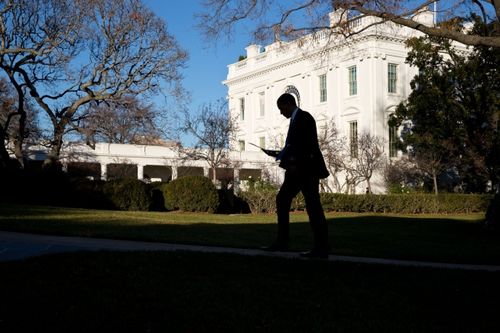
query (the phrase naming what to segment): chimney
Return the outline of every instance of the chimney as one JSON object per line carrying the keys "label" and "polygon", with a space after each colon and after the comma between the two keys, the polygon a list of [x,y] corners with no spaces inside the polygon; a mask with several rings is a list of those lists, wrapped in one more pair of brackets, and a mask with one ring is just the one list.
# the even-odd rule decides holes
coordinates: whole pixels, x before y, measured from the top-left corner
{"label": "chimney", "polygon": [[259,45],[252,44],[245,48],[247,52],[247,58],[252,58],[256,56],[260,53],[261,46]]}

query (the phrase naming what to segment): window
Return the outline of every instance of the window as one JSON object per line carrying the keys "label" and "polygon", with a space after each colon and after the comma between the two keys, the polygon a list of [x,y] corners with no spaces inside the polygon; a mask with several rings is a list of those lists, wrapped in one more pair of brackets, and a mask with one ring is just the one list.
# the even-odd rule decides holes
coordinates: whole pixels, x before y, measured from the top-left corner
{"label": "window", "polygon": [[319,76],[320,97],[320,102],[326,102],[327,100],[327,87],[326,74],[324,74]]}
{"label": "window", "polygon": [[265,94],[264,92],[260,92],[259,95],[259,103],[260,117],[264,117],[265,113]]}
{"label": "window", "polygon": [[265,148],[265,137],[259,137],[259,144],[260,148],[266,149]]}
{"label": "window", "polygon": [[245,141],[243,140],[239,140],[238,142],[239,146],[239,150],[241,151],[245,151]]}
{"label": "window", "polygon": [[244,98],[240,98],[239,100],[240,106],[240,120],[242,120],[242,122],[245,118],[245,100]]}
{"label": "window", "polygon": [[350,149],[350,157],[353,158],[357,158],[358,156],[358,126],[357,121],[354,121],[349,123],[349,129]]}
{"label": "window", "polygon": [[397,144],[398,138],[397,127],[395,126],[389,126],[389,157],[397,157],[397,151],[398,153]]}
{"label": "window", "polygon": [[392,63],[389,63],[388,66],[388,92],[391,93],[396,93],[397,91],[397,65]]}
{"label": "window", "polygon": [[357,95],[357,73],[356,66],[353,66],[348,68],[349,76],[349,94],[350,96],[355,95]]}

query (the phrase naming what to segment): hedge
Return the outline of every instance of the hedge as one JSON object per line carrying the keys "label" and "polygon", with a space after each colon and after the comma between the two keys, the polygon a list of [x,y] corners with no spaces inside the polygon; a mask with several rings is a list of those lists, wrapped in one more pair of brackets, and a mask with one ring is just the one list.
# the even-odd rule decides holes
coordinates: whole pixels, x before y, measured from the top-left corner
{"label": "hedge", "polygon": [[126,178],[124,179],[120,179],[108,181],[104,183],[103,190],[106,199],[110,201],[114,208],[122,210],[148,211],[153,203],[151,190],[149,186],[143,182],[139,180],[131,178]]}
{"label": "hedge", "polygon": [[194,212],[207,212],[214,213],[217,211],[219,204],[219,195],[216,188],[208,178],[201,176],[186,176],[174,180],[162,187],[165,203],[165,208],[168,210],[178,210]]}
{"label": "hedge", "polygon": [[[490,199],[491,201],[492,195],[484,194],[442,194],[438,195],[430,194],[398,194],[376,195],[372,194],[354,195],[331,193],[321,193],[321,199],[324,210],[329,212],[384,213],[401,213],[405,214],[434,213],[446,214],[457,213],[486,212]],[[246,200],[250,207],[253,213],[263,212],[272,213],[276,211],[275,199],[277,190],[267,190],[265,191],[250,191],[241,193],[242,198]],[[300,193],[292,204],[292,210],[305,210],[305,201]]]}

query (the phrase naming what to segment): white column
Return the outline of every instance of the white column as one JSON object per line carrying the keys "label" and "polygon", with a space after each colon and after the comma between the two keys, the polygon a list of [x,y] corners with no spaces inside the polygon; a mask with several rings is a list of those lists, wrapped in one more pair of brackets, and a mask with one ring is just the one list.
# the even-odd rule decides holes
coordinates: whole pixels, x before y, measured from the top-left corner
{"label": "white column", "polygon": [[107,180],[107,164],[103,163],[101,163],[101,179],[103,180]]}
{"label": "white column", "polygon": [[172,166],[171,169],[171,179],[174,180],[178,178],[178,170],[177,166]]}
{"label": "white column", "polygon": [[137,164],[137,179],[142,180],[143,180],[144,176],[144,165],[140,164]]}
{"label": "white column", "polygon": [[239,192],[240,178],[239,180],[240,173],[240,169],[236,169],[236,167],[233,172],[233,189],[235,193],[237,193]]}
{"label": "white column", "polygon": [[210,178],[209,175],[209,169],[208,167],[204,167],[203,170],[204,175],[205,177]]}

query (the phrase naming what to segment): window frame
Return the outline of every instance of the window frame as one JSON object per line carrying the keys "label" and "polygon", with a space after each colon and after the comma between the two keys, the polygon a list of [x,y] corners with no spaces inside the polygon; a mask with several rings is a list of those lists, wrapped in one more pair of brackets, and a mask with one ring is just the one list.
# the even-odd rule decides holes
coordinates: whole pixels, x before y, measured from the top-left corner
{"label": "window frame", "polygon": [[397,94],[398,68],[398,64],[394,63],[388,63],[387,70],[387,92],[391,94]]}
{"label": "window frame", "polygon": [[322,103],[327,102],[328,98],[327,83],[327,77],[326,73],[318,76],[319,82],[319,99],[320,103]]}
{"label": "window frame", "polygon": [[349,92],[349,96],[356,96],[357,94],[357,66],[355,65],[348,67],[348,80]]}

